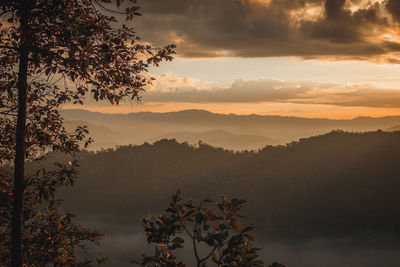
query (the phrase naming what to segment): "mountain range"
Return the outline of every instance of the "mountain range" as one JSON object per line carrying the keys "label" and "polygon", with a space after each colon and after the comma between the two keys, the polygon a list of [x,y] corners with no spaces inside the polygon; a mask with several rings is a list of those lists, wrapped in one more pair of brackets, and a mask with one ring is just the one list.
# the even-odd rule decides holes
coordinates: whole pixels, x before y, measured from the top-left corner
{"label": "mountain range", "polygon": [[103,148],[112,148],[119,145],[126,145],[130,144],[137,145],[147,142],[152,142],[165,138],[174,138],[181,142],[186,142],[193,144],[202,141],[214,146],[235,150],[245,150],[258,149],[268,145],[285,144],[289,142],[314,135],[327,133],[333,130],[341,130],[353,132],[374,131],[380,129],[391,131],[400,125],[400,116],[381,117],[381,118],[362,117],[346,120],[338,120],[319,118],[309,118],[257,115],[216,114],[203,110],[187,110],[175,112],[159,113],[143,112],[124,114],[107,114],[77,109],[75,110],[61,110],[62,114],[66,120],[66,125],[70,129],[78,125],[87,125],[95,142],[89,149],[94,150],[99,150]]}
{"label": "mountain range", "polygon": [[[95,252],[110,256],[110,266],[129,266],[129,259],[140,257],[140,252],[151,251],[146,244],[146,237],[139,223],[139,217],[150,213],[158,214],[167,208],[171,194],[180,188],[185,198],[202,199],[209,197],[217,199],[224,195],[248,200],[245,211],[250,221],[256,223],[256,242],[265,249],[260,252],[266,262],[278,261],[294,267],[381,266],[394,267],[399,266],[400,215],[398,211],[400,178],[399,152],[400,146],[400,132],[389,132],[379,131],[360,133],[334,131],[328,134],[306,138],[285,145],[267,146],[260,150],[236,152],[214,147],[203,143],[193,146],[173,140],[163,139],[152,144],[146,143],[139,146],[125,146],[97,152],[84,152],[78,155],[80,166],[77,181],[72,189],[67,188],[62,192],[65,208],[78,215],[83,224],[106,232],[108,236]],[[64,162],[69,160],[69,156],[51,154],[48,162]]]}

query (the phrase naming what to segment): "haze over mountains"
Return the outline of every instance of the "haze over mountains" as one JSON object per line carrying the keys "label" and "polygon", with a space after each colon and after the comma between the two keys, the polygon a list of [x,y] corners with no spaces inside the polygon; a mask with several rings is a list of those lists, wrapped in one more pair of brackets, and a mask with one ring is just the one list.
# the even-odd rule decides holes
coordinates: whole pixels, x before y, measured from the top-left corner
{"label": "haze over mountains", "polygon": [[[247,212],[257,225],[257,243],[264,248],[262,255],[266,262],[279,261],[293,267],[345,267],[400,266],[398,257],[400,232],[397,227],[400,221],[396,208],[400,202],[398,195],[400,169],[398,163],[400,116],[376,118],[360,117],[349,120],[316,119],[276,116],[217,114],[202,110],[187,110],[178,112],[160,113],[145,112],[126,114],[105,114],[80,110],[62,110],[70,128],[83,123],[87,125],[95,142],[91,150],[120,146],[116,149],[83,154],[79,157],[82,164],[79,181],[73,190],[64,194],[68,208],[77,213],[86,224],[107,232],[109,237],[98,252],[103,252],[112,258],[110,266],[130,266],[126,263],[135,256],[134,252],[145,250],[143,233],[137,218],[150,212],[159,213],[168,202],[168,196],[180,187],[186,196],[199,199],[207,196],[216,197],[222,194],[246,198],[249,202]],[[257,150],[253,151],[232,152],[217,147],[233,150]]]}
{"label": "haze over mountains", "polygon": [[[134,145],[82,156],[81,178],[71,194],[65,194],[66,203],[89,225],[107,232],[110,237],[103,242],[102,250],[112,258],[110,266],[129,266],[128,261],[134,257],[133,251],[142,251],[144,238],[138,223],[139,216],[152,212],[159,213],[168,201],[168,196],[180,187],[188,197],[199,198],[224,194],[241,197],[249,200],[248,213],[257,224],[257,242],[264,248],[262,255],[266,262],[279,261],[293,267],[379,266],[396,267],[400,265],[398,240],[400,236],[397,225],[400,220],[395,208],[400,204],[397,191],[399,184],[398,154],[400,141],[399,130],[400,116],[376,118],[360,117],[349,120],[316,119],[276,116],[217,114],[202,110],[187,110],[178,112],[158,113],[145,112],[126,114],[105,114],[80,110],[62,110],[70,128],[84,124],[88,126],[95,141],[90,150],[97,150],[130,144]],[[259,150],[252,152],[232,153],[215,147],[236,150]],[[180,144],[172,139],[197,145]],[[333,131],[339,129],[355,133]]]}
{"label": "haze over mountains", "polygon": [[349,120],[315,119],[295,117],[252,115],[218,114],[202,110],[188,110],[176,112],[160,113],[143,112],[126,114],[108,114],[79,110],[61,110],[67,122],[67,126],[71,129],[77,125],[88,125],[91,137],[96,141],[91,145],[90,150],[98,150],[102,148],[111,148],[119,145],[151,143],[164,138],[174,138],[181,142],[196,143],[200,140],[211,145],[234,150],[257,149],[269,145],[284,144],[288,142],[313,135],[322,134],[339,129],[353,132],[372,131],[380,129],[385,130],[396,130],[400,122],[400,116],[382,117],[383,118],[360,117]]}
{"label": "haze over mountains", "polygon": [[[294,267],[396,267],[400,266],[400,229],[399,196],[400,176],[400,132],[383,132],[351,133],[336,131],[324,135],[307,138],[281,146],[269,146],[258,151],[244,152],[233,152],[203,144],[192,146],[171,140],[162,140],[155,143],[138,146],[124,146],[117,149],[97,152],[84,152],[79,157],[80,164],[79,177],[73,189],[66,189],[63,194],[67,209],[78,214],[81,221],[93,228],[105,231],[109,235],[98,251],[110,256],[110,266],[130,266],[128,261],[146,250],[144,231],[139,225],[139,217],[150,213],[157,214],[167,207],[170,195],[180,188],[187,198],[202,199],[206,197],[219,198],[221,194],[247,199],[246,212],[257,225],[256,242],[265,249],[260,252],[266,263],[278,261]],[[51,155],[49,162],[66,160],[65,156]]]}

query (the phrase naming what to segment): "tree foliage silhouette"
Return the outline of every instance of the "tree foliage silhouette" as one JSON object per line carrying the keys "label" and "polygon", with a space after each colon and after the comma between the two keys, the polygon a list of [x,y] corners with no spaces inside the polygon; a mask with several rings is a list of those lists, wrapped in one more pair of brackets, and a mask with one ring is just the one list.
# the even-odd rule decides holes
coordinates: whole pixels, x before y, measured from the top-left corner
{"label": "tree foliage silhouette", "polygon": [[[48,151],[60,151],[68,153],[77,153],[83,140],[86,144],[91,141],[85,139],[86,129],[82,127],[71,133],[67,132],[62,125],[62,119],[59,114],[57,108],[66,103],[81,104],[87,95],[97,101],[104,100],[117,105],[124,99],[139,100],[139,94],[152,79],[145,75],[150,64],[158,65],[162,60],[172,60],[174,45],[169,45],[162,49],[155,49],[148,45],[142,45],[133,29],[125,25],[118,26],[117,19],[109,13],[124,14],[127,20],[131,20],[138,12],[138,7],[134,5],[129,6],[122,12],[110,10],[112,0],[5,0],[0,2],[1,21],[0,36],[0,94],[2,145],[2,165],[14,161],[14,188],[12,193],[13,205],[11,220],[11,266],[23,266],[23,228],[25,217],[23,213],[24,209],[25,192],[30,188],[25,178],[25,160],[41,159]],[[116,7],[120,7],[122,0],[118,0]],[[48,184],[46,192],[52,192]]]}
{"label": "tree foliage silhouette", "polygon": [[247,266],[263,266],[263,262],[259,260],[257,252],[261,249],[253,246],[254,236],[250,233],[255,227],[246,223],[245,217],[242,213],[242,205],[247,201],[235,198],[229,200],[225,197],[219,202],[208,198],[197,204],[194,200],[182,201],[179,190],[172,198],[169,208],[166,209],[166,213],[159,216],[149,216],[142,219],[142,224],[146,233],[148,243],[156,243],[155,254],[151,256],[143,255],[142,266],[169,266],[173,267],[186,266],[186,264],[178,260],[175,254],[176,250],[183,247],[186,236],[190,240],[196,262],[196,266],[207,266],[211,261],[218,266]]}
{"label": "tree foliage silhouette", "polygon": [[[22,237],[22,243],[24,248],[23,253],[25,266],[30,266],[35,267],[52,265],[55,266],[93,266],[94,263],[102,263],[106,261],[106,258],[98,258],[94,260],[87,258],[78,257],[78,248],[86,248],[88,242],[97,242],[104,234],[84,228],[75,222],[75,216],[69,212],[65,213],[61,213],[59,207],[62,201],[55,197],[55,190],[61,186],[68,186],[74,182],[76,174],[76,162],[72,162],[65,165],[58,164],[57,168],[52,170],[39,169],[35,174],[28,176],[25,182],[24,207],[23,213],[24,233]],[[0,236],[1,240],[0,245],[0,266],[8,266],[10,253],[9,249],[10,237],[8,229],[11,220],[12,192],[12,176],[2,172],[2,178],[0,182]]]}

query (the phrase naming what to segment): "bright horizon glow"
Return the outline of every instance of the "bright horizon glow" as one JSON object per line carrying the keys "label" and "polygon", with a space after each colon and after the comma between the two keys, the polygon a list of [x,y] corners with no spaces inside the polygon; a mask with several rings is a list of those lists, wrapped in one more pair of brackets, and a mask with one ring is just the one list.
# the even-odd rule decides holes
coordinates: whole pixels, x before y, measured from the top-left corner
{"label": "bright horizon glow", "polygon": [[[143,104],[106,107],[102,104],[91,103],[85,108],[110,113],[125,113],[142,111],[165,112],[189,109],[202,109],[220,113],[275,115],[341,119],[362,116],[378,117],[400,115],[400,42],[398,0],[296,1],[241,0],[224,2],[224,6],[215,5],[211,10],[205,1],[181,1],[143,2],[141,8],[144,14],[133,23],[139,35],[148,43],[158,48],[175,41],[177,54],[173,62],[162,62],[159,67],[150,67],[149,72],[159,79],[143,95]],[[262,82],[268,80],[280,81],[282,90]],[[237,81],[243,81],[238,89]]]}
{"label": "bright horizon glow", "polygon": [[[308,81],[349,85],[356,84],[361,85],[371,85],[380,88],[400,89],[400,65],[380,64],[362,61],[338,61],[304,60],[286,57],[280,58],[229,58],[207,59],[185,59],[179,57],[172,62],[164,63],[158,68],[151,68],[150,73],[157,76],[165,74],[187,81],[189,85],[196,83],[200,86],[210,87],[215,86],[219,87],[230,86],[236,79],[255,80],[267,78],[280,80],[288,82],[297,81]],[[195,109],[207,110],[214,113],[230,114],[229,113],[244,115],[249,114],[292,116],[311,118],[350,119],[361,116],[378,117],[400,115],[400,108],[385,107],[340,106],[324,104],[302,104],[280,102],[234,103],[193,103],[183,101],[178,103],[172,102],[151,102],[146,100],[146,96],[149,92],[144,92],[141,104],[127,103],[117,106],[111,106],[93,101],[89,101],[86,105],[82,107],[71,105],[63,108],[82,108],[88,110],[106,113],[126,113],[147,111],[148,112],[168,112]],[[174,86],[169,83],[164,86]]]}
{"label": "bright horizon glow", "polygon": [[202,103],[159,103],[153,102],[151,103],[142,103],[120,104],[119,106],[101,105],[87,105],[81,106],[71,105],[63,106],[63,109],[81,109],[96,112],[112,114],[124,114],[142,112],[150,112],[159,113],[174,112],[193,109],[204,110],[214,113],[223,114],[249,115],[254,114],[260,115],[283,116],[309,118],[323,118],[339,120],[342,119],[353,119],[359,117],[369,117],[376,118],[388,116],[400,116],[400,109],[396,108],[380,108],[358,107],[340,107],[332,105],[318,105],[283,103],[248,103],[244,104],[232,103],[210,103],[206,104]]}

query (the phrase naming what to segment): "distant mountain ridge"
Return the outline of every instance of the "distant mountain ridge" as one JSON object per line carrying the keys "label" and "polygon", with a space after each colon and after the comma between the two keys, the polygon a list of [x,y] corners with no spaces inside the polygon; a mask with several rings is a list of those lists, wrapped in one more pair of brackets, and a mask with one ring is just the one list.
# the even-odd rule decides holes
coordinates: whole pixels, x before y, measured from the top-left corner
{"label": "distant mountain ridge", "polygon": [[[254,149],[257,142],[251,142],[251,137],[260,142],[259,148],[269,144],[282,144],[314,135],[323,134],[337,129],[354,132],[374,131],[380,129],[388,129],[395,126],[400,125],[400,116],[390,116],[378,118],[364,117],[337,120],[322,118],[307,118],[270,115],[258,115],[254,114],[248,115],[222,114],[213,113],[205,110],[189,110],[161,113],[143,112],[124,114],[108,114],[76,109],[74,110],[61,110],[62,115],[68,120],[74,121],[79,120],[111,129],[119,134],[110,138],[109,146],[129,144],[139,144],[156,140],[163,137],[176,138],[180,141],[197,142],[196,138],[202,138],[206,132],[219,130],[221,135],[217,138],[222,141],[211,142],[213,145],[228,148],[233,148],[237,150],[246,149]],[[228,133],[235,136],[228,145],[223,138]],[[101,144],[107,144],[107,140],[101,139]],[[266,143],[261,143],[264,137]]]}
{"label": "distant mountain ridge", "polygon": [[400,116],[389,116],[377,117],[359,116],[352,119],[340,119],[318,118],[307,118],[295,116],[268,115],[252,114],[244,115],[231,113],[227,114],[219,113],[214,113],[206,110],[198,109],[191,109],[178,111],[164,112],[142,112],[120,113],[109,113],[95,112],[82,109],[62,109],[61,112],[62,114],[67,116],[76,114],[80,115],[87,114],[91,114],[93,117],[98,115],[114,117],[117,116],[140,116],[143,118],[156,117],[160,117],[173,116],[180,117],[189,115],[192,116],[203,116],[228,117],[238,117],[269,118],[292,119],[297,119],[307,121],[346,121],[369,120],[392,120],[390,119],[400,120]]}
{"label": "distant mountain ridge", "polygon": [[400,125],[398,125],[385,129],[385,131],[400,131]]}

